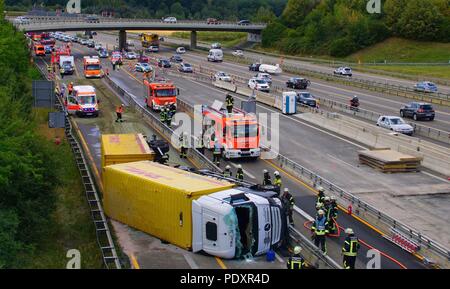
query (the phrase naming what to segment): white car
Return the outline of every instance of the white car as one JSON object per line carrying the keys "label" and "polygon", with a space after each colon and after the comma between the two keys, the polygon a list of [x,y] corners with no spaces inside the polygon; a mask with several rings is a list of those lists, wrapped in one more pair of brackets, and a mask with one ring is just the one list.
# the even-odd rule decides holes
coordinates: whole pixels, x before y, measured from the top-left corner
{"label": "white car", "polygon": [[251,78],[248,83],[248,87],[251,89],[257,90],[260,91],[269,92],[270,90],[270,85],[264,80],[253,78]]}
{"label": "white car", "polygon": [[244,55],[242,50],[236,50],[232,52],[232,55],[235,56],[239,57],[243,57]]}
{"label": "white car", "polygon": [[176,49],[176,53],[180,54],[184,54],[186,51],[187,50],[183,47],[179,47]]}
{"label": "white car", "polygon": [[349,76],[350,77],[352,76],[352,72],[351,68],[347,67],[341,67],[337,68],[334,72],[335,75]]}
{"label": "white car", "polygon": [[163,22],[168,23],[177,23],[177,19],[174,17],[167,17],[165,18],[164,18]]}
{"label": "white car", "polygon": [[102,49],[102,44],[98,43],[96,44],[95,44],[94,48],[96,49],[94,50],[98,50],[97,51],[101,49]]}
{"label": "white car", "polygon": [[137,55],[135,52],[128,52],[125,54],[125,58],[130,60],[133,59],[137,59],[138,56]]}
{"label": "white car", "polygon": [[281,74],[282,72],[282,70],[279,64],[274,65],[264,64],[260,64],[258,69],[260,73],[261,72],[273,74]]}
{"label": "white car", "polygon": [[211,49],[221,49],[221,44],[219,43],[215,43],[211,44]]}
{"label": "white car", "polygon": [[214,76],[216,80],[224,81],[227,82],[231,82],[231,76],[225,72],[221,71],[217,72]]}
{"label": "white car", "polygon": [[24,16],[18,16],[18,17],[14,19],[14,22],[17,24],[30,24],[30,19]]}
{"label": "white car", "polygon": [[272,78],[270,74],[266,73],[257,73],[255,76],[256,79],[264,80],[268,83],[270,84],[268,85],[272,84]]}
{"label": "white car", "polygon": [[151,46],[146,50],[149,52],[155,52],[153,53],[159,52],[159,47],[157,46]]}
{"label": "white car", "polygon": [[135,71],[140,72],[149,72],[153,70],[151,66],[147,63],[137,63],[135,66]]}
{"label": "white car", "polygon": [[405,134],[410,136],[414,133],[414,128],[410,125],[406,123],[403,119],[397,116],[380,116],[378,120],[376,125],[393,131],[399,133]]}

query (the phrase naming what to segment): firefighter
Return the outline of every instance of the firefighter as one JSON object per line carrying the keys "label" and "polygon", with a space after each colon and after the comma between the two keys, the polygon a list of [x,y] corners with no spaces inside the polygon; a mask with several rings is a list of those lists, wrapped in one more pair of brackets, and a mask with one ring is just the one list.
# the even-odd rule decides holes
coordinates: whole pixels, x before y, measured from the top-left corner
{"label": "firefighter", "polygon": [[315,206],[317,212],[318,211],[320,210],[323,209],[323,203],[317,202]]}
{"label": "firefighter", "polygon": [[224,173],[223,171],[223,176],[226,177],[232,177],[231,167],[228,165],[225,167]]}
{"label": "firefighter", "polygon": [[176,111],[176,107],[175,103],[171,103],[173,104],[170,104],[169,109],[169,110],[170,111],[172,118],[174,114],[175,116]]}
{"label": "firefighter", "polygon": [[236,176],[237,179],[243,181],[244,177],[243,168],[242,170],[242,165],[239,164],[237,169]]}
{"label": "firefighter", "polygon": [[227,94],[225,99],[227,111],[229,114],[233,112],[232,111],[234,103],[234,99],[232,95],[231,94]]}
{"label": "firefighter", "polygon": [[327,216],[327,221],[330,221],[329,214],[330,204],[331,206],[330,202],[330,198],[329,196],[325,196],[324,198],[323,209],[325,213],[326,218]]}
{"label": "firefighter", "polygon": [[263,171],[263,180],[262,185],[272,185],[271,178],[269,173],[265,168]]}
{"label": "firefighter", "polygon": [[187,137],[187,133],[185,132],[184,132],[180,135],[179,140],[181,148],[180,153],[180,159],[187,158],[187,141],[188,141]]}
{"label": "firefighter", "polygon": [[281,177],[278,171],[275,171],[274,174],[274,186],[275,184],[278,188],[279,192],[280,192],[282,184]]}
{"label": "firefighter", "polygon": [[300,246],[296,246],[295,245],[293,254],[288,258],[287,265],[287,269],[303,269],[307,267],[307,266],[304,259],[300,254],[302,249],[301,248]]}
{"label": "firefighter", "polygon": [[123,110],[124,104],[119,105],[116,109],[116,112],[117,118],[115,122],[123,122],[122,117]]}
{"label": "firefighter", "polygon": [[60,67],[60,74],[62,80],[64,77],[65,71],[63,67]]}
{"label": "firefighter", "polygon": [[47,70],[49,75],[52,71],[52,69],[51,65],[47,65]]}
{"label": "firefighter", "polygon": [[220,160],[222,152],[222,149],[218,139],[216,139],[214,144],[213,153],[213,161],[219,168],[220,164]]}
{"label": "firefighter", "polygon": [[338,211],[337,203],[336,202],[336,198],[333,196],[331,196],[330,199],[330,203],[329,208],[327,214],[328,223],[329,227],[328,229],[330,233],[334,234],[336,231],[336,222]]}
{"label": "firefighter", "polygon": [[71,95],[72,95],[73,89],[73,82],[70,82],[68,86],[68,94]]}
{"label": "firefighter", "polygon": [[295,203],[295,201],[293,197],[289,192],[289,188],[285,188],[282,196],[282,200],[285,206],[287,215],[288,215],[290,225],[294,226],[293,217],[293,211]]}
{"label": "firefighter", "polygon": [[204,154],[205,147],[202,134],[201,133],[197,139],[197,145],[196,149],[202,154]]}
{"label": "firefighter", "polygon": [[166,109],[166,120],[165,122],[168,127],[171,127],[172,119],[172,114],[167,106],[166,105],[165,111]]}
{"label": "firefighter", "polygon": [[323,210],[322,209],[318,211],[318,215],[315,220],[312,227],[311,228],[311,232],[312,230],[315,245],[319,248],[319,245],[324,254],[327,254],[326,243],[326,234],[328,233],[327,226],[327,222],[325,214]]}
{"label": "firefighter", "polygon": [[344,232],[348,235],[347,236],[344,242],[344,245],[342,249],[343,259],[343,263],[344,269],[355,269],[355,264],[357,253],[360,247],[359,240],[354,234],[353,230],[351,228],[347,228]]}
{"label": "firefighter", "polygon": [[324,200],[325,196],[324,192],[325,192],[324,188],[320,186],[320,187],[317,188],[318,192],[317,202],[324,204]]}
{"label": "firefighter", "polygon": [[162,123],[166,123],[167,119],[167,113],[165,107],[162,107],[160,111],[160,120]]}

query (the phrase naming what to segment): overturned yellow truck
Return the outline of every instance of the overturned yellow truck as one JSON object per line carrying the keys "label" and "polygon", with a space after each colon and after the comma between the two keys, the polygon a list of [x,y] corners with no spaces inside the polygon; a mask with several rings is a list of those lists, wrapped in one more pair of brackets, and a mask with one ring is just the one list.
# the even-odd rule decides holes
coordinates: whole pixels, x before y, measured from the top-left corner
{"label": "overturned yellow truck", "polygon": [[139,161],[104,166],[103,171],[103,202],[106,213],[109,217],[177,246],[195,252],[203,251],[209,254],[224,258],[238,258],[248,255],[260,255],[282,244],[288,223],[282,203],[275,192],[262,190],[254,187],[238,186],[230,179],[226,180],[149,161]]}

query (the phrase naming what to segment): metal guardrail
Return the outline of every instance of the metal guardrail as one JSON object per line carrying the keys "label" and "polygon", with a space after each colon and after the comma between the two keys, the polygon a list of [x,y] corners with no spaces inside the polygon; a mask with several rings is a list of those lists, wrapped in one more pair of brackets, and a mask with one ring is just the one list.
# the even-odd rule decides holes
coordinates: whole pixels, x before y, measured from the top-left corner
{"label": "metal guardrail", "polygon": [[[438,93],[424,93],[418,92],[411,88],[403,86],[400,86],[355,78],[344,77],[330,73],[321,72],[295,66],[288,64],[282,64],[281,66],[283,70],[302,75],[304,75],[321,79],[328,81],[340,82],[348,86],[352,86],[377,92],[385,93],[396,96],[414,99],[426,102],[430,102],[447,106],[450,106],[450,94]],[[255,62],[259,62],[260,59],[248,55],[243,57],[230,57],[233,61],[247,65]]]}
{"label": "metal guardrail", "polygon": [[[345,200],[354,207],[370,214],[374,217],[392,228],[394,228],[405,236],[413,240],[423,247],[429,248],[439,255],[450,261],[450,250],[441,244],[435,241],[418,231],[406,225],[372,206],[327,180],[319,175],[282,155],[278,154],[276,160],[279,166],[289,170],[302,179],[310,182],[315,186],[321,186],[329,192],[336,195]],[[340,204],[347,208],[348,204]],[[204,80],[211,79],[207,77],[203,77]]]}
{"label": "metal guardrail", "polygon": [[[76,138],[73,129],[72,124],[67,112],[64,108],[62,99],[58,96],[57,98],[58,104],[57,106],[65,113],[65,133],[68,141],[72,149],[75,159],[84,187],[86,196],[90,209],[93,222],[95,227],[97,242],[102,254],[103,264],[109,269],[121,269],[121,264],[115,248],[114,242],[111,236],[110,230],[102,206],[97,190],[94,184],[94,179],[89,171],[86,159],[83,152],[82,147]],[[46,79],[50,80],[46,72],[37,65],[36,66]]]}

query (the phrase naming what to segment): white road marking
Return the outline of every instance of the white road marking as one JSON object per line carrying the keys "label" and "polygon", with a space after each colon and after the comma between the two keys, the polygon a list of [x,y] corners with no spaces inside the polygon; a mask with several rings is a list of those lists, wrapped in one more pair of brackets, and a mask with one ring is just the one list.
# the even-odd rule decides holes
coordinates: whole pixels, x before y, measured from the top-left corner
{"label": "white road marking", "polygon": [[195,262],[192,257],[188,254],[183,254],[184,257],[187,262],[191,268],[192,269],[199,269],[198,265]]}
{"label": "white road marking", "polygon": [[438,180],[448,183],[450,183],[450,181],[445,179],[432,174],[428,172],[422,171],[420,172],[422,173]]}
{"label": "white road marking", "polygon": [[275,256],[277,260],[281,263],[282,263],[286,262],[275,252]]}
{"label": "white road marking", "polygon": [[[247,170],[243,169],[244,175],[244,177],[247,176],[253,179],[256,179],[256,177],[249,172]],[[230,162],[232,163],[230,163],[233,167],[238,168],[238,165],[234,163]]]}
{"label": "white road marking", "polygon": [[358,168],[356,167],[355,166],[340,159],[332,155],[328,154],[326,155],[333,159],[344,164],[353,168],[357,168],[356,169]]}

